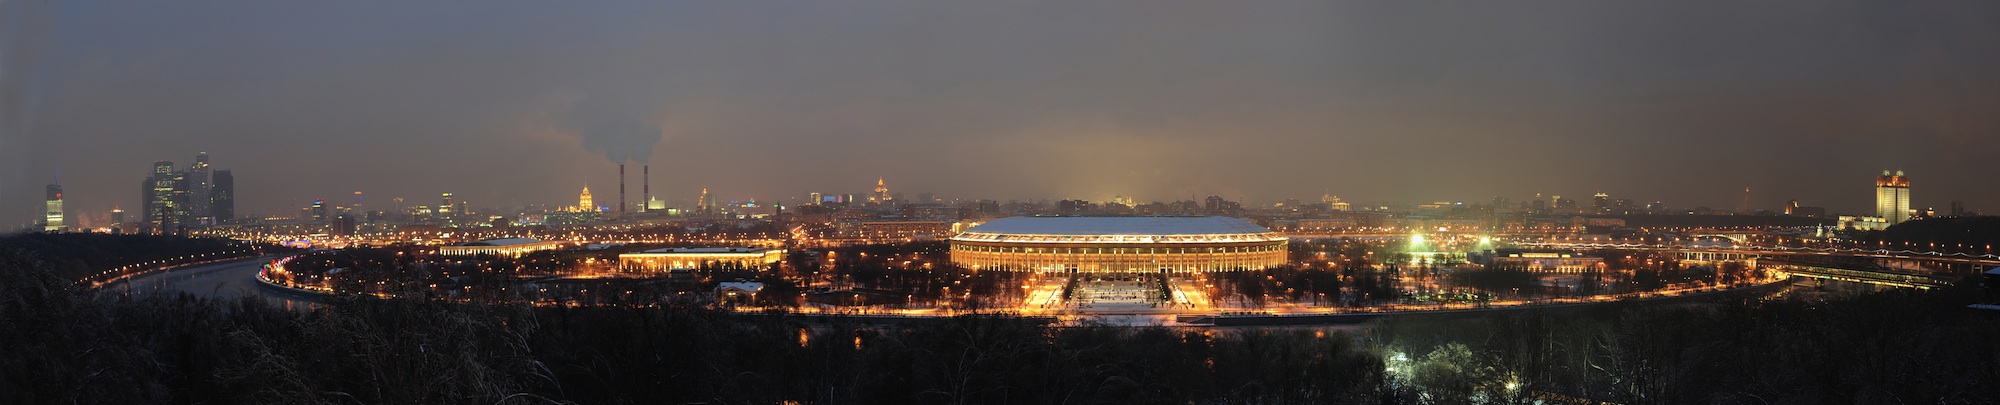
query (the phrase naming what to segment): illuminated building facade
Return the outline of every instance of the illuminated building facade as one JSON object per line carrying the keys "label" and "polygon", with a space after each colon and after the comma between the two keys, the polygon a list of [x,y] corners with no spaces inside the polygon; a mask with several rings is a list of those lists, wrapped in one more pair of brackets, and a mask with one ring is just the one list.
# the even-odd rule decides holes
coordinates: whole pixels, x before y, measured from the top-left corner
{"label": "illuminated building facade", "polygon": [[145,218],[149,227],[157,227],[158,232],[165,233],[170,233],[175,222],[174,214],[176,206],[173,197],[176,181],[173,161],[160,160],[155,162],[153,173],[148,182],[150,190],[145,201]]}
{"label": "illuminated building facade", "polygon": [[899,243],[950,237],[953,233],[953,223],[944,221],[841,221],[836,224],[838,236],[860,243]]}
{"label": "illuminated building facade", "polygon": [[1883,218],[1886,223],[1891,226],[1905,221],[1911,218],[1909,181],[1902,171],[1896,171],[1892,174],[1889,170],[1884,170],[1882,175],[1878,176],[1876,182],[1876,206],[1877,216]]}
{"label": "illuminated building facade", "polygon": [[44,232],[62,232],[66,230],[62,191],[61,186],[56,184],[49,184],[47,187],[46,214]]}
{"label": "illuminated building facade", "polygon": [[868,198],[871,203],[887,203],[891,202],[892,197],[888,192],[884,179],[878,177],[878,182],[874,189],[874,193]]}
{"label": "illuminated building facade", "polygon": [[1491,265],[1494,268],[1503,268],[1516,269],[1536,273],[1553,273],[1570,274],[1581,273],[1592,270],[1603,270],[1606,265],[1602,258],[1580,255],[1570,252],[1504,252],[1493,258]]}
{"label": "illuminated building facade", "polygon": [[596,211],[591,192],[586,185],[582,190],[579,199],[579,203],[576,207],[577,211]]}
{"label": "illuminated building facade", "polygon": [[973,227],[951,239],[951,259],[956,265],[977,270],[1102,273],[1192,273],[1226,271],[1256,271],[1287,263],[1287,239],[1268,229],[1236,218],[1212,217],[1013,217],[999,219]]}
{"label": "illuminated building facade", "polygon": [[474,256],[483,254],[501,256],[518,256],[536,251],[553,250],[562,247],[562,242],[541,240],[532,238],[505,238],[501,239],[490,239],[448,246],[439,247],[438,254],[446,256]]}
{"label": "illuminated building facade", "polygon": [[782,260],[786,251],[782,249],[777,249],[746,247],[719,247],[715,248],[675,248],[655,249],[637,253],[619,254],[619,269],[628,272],[664,272],[677,269],[763,269]]}
{"label": "illuminated building facade", "polygon": [[454,223],[458,214],[457,210],[454,210],[454,205],[453,201],[454,197],[453,193],[446,192],[441,194],[442,204],[436,208],[436,220],[441,223],[448,225]]}
{"label": "illuminated building facade", "polygon": [[1887,228],[1889,224],[1884,218],[1880,217],[1850,216],[1838,216],[1837,221],[1838,229],[1845,230],[1882,230]]}

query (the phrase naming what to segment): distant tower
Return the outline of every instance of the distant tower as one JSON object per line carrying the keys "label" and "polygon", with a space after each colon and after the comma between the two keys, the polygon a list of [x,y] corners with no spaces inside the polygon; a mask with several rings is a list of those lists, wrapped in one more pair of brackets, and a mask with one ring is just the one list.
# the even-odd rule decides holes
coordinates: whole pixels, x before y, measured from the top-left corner
{"label": "distant tower", "polygon": [[213,187],[208,152],[199,152],[194,164],[187,169],[184,174],[187,194],[185,198],[187,206],[183,208],[188,212],[187,216],[191,224],[202,225],[212,225],[215,221],[211,204]]}
{"label": "distant tower", "polygon": [[651,203],[650,190],[650,186],[649,165],[642,165],[642,202],[640,205],[640,212],[647,212],[650,208]]}
{"label": "distant tower", "polygon": [[1887,224],[1894,225],[1905,221],[1911,217],[1909,181],[1902,171],[1891,172],[1885,169],[1876,180],[1876,207],[1877,215],[1883,218]]}
{"label": "distant tower", "polygon": [[149,179],[150,191],[147,195],[144,206],[144,218],[148,227],[154,227],[156,232],[163,233],[172,233],[172,227],[175,223],[174,213],[176,207],[173,198],[176,183],[174,165],[172,161],[163,160],[155,162],[152,175]]}
{"label": "distant tower", "polygon": [[576,211],[583,212],[596,211],[596,210],[591,193],[586,185],[582,190],[579,199],[579,203],[576,208]]}
{"label": "distant tower", "polygon": [[439,222],[448,223],[452,222],[456,216],[453,209],[454,205],[453,201],[454,193],[446,192],[441,194],[442,204],[434,210]]}
{"label": "distant tower", "polygon": [[211,177],[212,187],[210,195],[210,207],[213,220],[217,223],[226,223],[234,220],[234,200],[233,173],[229,170],[216,170]]}
{"label": "distant tower", "polygon": [[891,197],[885,184],[884,178],[878,177],[878,182],[874,190],[874,194],[870,199],[871,202],[886,203],[890,202]]}
{"label": "distant tower", "polygon": [[111,212],[112,225],[111,229],[114,234],[124,233],[123,227],[125,219],[124,216],[124,211],[118,206],[114,205],[114,208]]}
{"label": "distant tower", "polygon": [[46,212],[46,220],[44,231],[49,232],[62,232],[66,231],[63,203],[62,189],[59,184],[48,184],[47,189]]}
{"label": "distant tower", "polygon": [[364,194],[360,191],[356,191],[353,193],[354,197],[354,202],[351,210],[354,217],[357,221],[365,222],[367,217],[364,207]]}
{"label": "distant tower", "polygon": [[1746,214],[1751,214],[1755,212],[1751,201],[1751,188],[1746,185],[1744,198],[1739,207],[1738,212]]}
{"label": "distant tower", "polygon": [[618,212],[622,215],[626,212],[625,201],[626,203],[625,184],[625,165],[621,163],[619,166],[619,177]]}
{"label": "distant tower", "polygon": [[314,223],[324,223],[328,218],[325,203],[323,199],[319,199],[314,201],[311,207],[311,214]]}

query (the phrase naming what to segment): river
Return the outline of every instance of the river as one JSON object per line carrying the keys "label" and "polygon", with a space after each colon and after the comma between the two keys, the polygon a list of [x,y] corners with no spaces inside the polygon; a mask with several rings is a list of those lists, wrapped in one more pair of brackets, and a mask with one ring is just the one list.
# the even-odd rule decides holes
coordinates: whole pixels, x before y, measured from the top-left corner
{"label": "river", "polygon": [[199,265],[135,277],[122,281],[104,285],[100,290],[106,293],[121,294],[137,297],[165,296],[184,293],[199,297],[226,300],[234,300],[243,297],[258,297],[270,303],[290,310],[307,311],[323,305],[306,296],[277,291],[260,285],[255,277],[269,258],[259,258]]}

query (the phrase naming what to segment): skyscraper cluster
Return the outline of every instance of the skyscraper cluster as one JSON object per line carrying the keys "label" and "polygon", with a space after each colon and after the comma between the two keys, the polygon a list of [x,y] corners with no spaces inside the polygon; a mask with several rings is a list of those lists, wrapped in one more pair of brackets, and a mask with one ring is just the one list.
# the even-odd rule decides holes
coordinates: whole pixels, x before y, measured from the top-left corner
{"label": "skyscraper cluster", "polygon": [[177,169],[171,160],[155,161],[151,175],[142,182],[142,221],[138,230],[143,233],[184,233],[188,230],[228,222],[234,219],[234,199],[233,174],[227,170],[212,170],[207,152],[197,154],[195,163],[185,168]]}

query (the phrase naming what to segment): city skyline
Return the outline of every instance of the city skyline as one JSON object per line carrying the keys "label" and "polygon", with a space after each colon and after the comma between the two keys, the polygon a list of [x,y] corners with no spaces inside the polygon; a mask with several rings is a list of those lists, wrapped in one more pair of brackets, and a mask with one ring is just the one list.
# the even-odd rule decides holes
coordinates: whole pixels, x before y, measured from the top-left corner
{"label": "city skyline", "polygon": [[[365,6],[321,5],[289,7],[229,2],[100,8],[16,3],[7,6],[6,52],[0,222],[12,228],[40,219],[42,189],[60,164],[71,222],[97,221],[115,207],[136,211],[129,184],[155,160],[181,160],[205,150],[239,175],[239,212],[270,215],[355,191],[422,200],[444,191],[489,206],[565,203],[581,185],[614,183],[618,161],[663,167],[651,195],[686,201],[706,187],[726,199],[793,199],[810,192],[867,194],[870,180],[886,176],[894,189],[968,198],[1170,201],[1218,195],[1240,201],[1311,199],[1328,192],[1360,204],[1603,193],[1684,207],[1736,208],[1749,187],[1752,207],[1774,209],[1793,199],[1837,213],[1870,213],[1856,179],[1889,168],[1917,176],[1914,209],[1962,204],[1989,212],[2000,199],[1981,151],[1999,149],[1996,80],[1995,5],[1884,5],[1842,2],[1800,7],[1769,5],[1472,5],[1165,5],[1140,11],[1114,6],[983,5],[960,8],[873,4],[766,9],[751,5],[673,4],[588,9],[529,4],[409,6],[387,14]],[[370,35],[350,32],[356,22],[380,28]]]}
{"label": "city skyline", "polygon": [[[454,192],[441,192],[443,204],[435,206],[418,203],[404,205],[405,197],[393,197],[394,206],[364,209],[362,191],[353,191],[353,205],[328,204],[324,198],[314,198],[309,205],[289,207],[244,218],[249,221],[289,218],[310,223],[325,223],[336,218],[326,208],[338,208],[342,217],[352,214],[356,222],[374,222],[370,218],[416,215],[419,222],[435,211],[444,225],[471,226],[461,214],[501,215],[513,222],[522,219],[513,215],[570,212],[598,212],[615,217],[626,217],[621,206],[636,214],[665,210],[675,216],[709,212],[725,200],[730,211],[741,215],[737,208],[778,205],[789,207],[834,202],[837,209],[863,205],[887,208],[919,206],[974,208],[984,203],[1033,204],[1051,212],[1092,215],[1189,215],[1179,207],[1184,203],[1205,208],[1207,214],[1241,215],[1254,211],[1269,215],[1274,208],[1313,213],[1332,211],[1376,211],[1394,213],[1435,210],[1443,206],[1484,207],[1494,213],[1509,212],[1536,215],[1779,215],[1841,220],[1839,228],[1878,229],[1916,217],[1978,215],[1959,199],[1943,207],[1910,205],[1910,178],[1901,170],[1884,170],[1875,179],[1874,211],[1828,212],[1825,207],[1790,199],[1778,207],[1755,206],[1746,194],[1742,205],[1735,208],[1668,204],[1660,200],[1597,192],[1590,196],[1536,193],[1531,197],[1495,196],[1491,199],[1443,199],[1404,201],[1368,201],[1358,206],[1329,192],[1314,198],[1287,197],[1281,200],[1241,200],[1215,196],[1188,195],[1185,199],[1144,200],[1121,195],[1099,199],[1059,198],[1007,198],[938,196],[930,192],[905,193],[888,188],[885,177],[878,177],[868,193],[834,193],[812,192],[802,196],[767,198],[721,198],[704,188],[692,199],[672,198],[665,200],[650,192],[649,174],[635,187],[645,190],[639,200],[593,202],[592,194],[586,185],[576,205],[533,203],[505,205],[471,205],[469,200],[454,200]],[[143,179],[141,220],[124,224],[144,232],[182,233],[180,221],[192,224],[196,229],[225,224],[244,225],[235,220],[233,175],[231,169],[212,170],[205,152],[198,154],[195,163],[182,168],[167,160],[153,162],[153,172]],[[69,225],[95,229],[122,223],[117,208],[100,216],[65,221],[59,182],[47,185],[49,206],[42,213],[57,227]],[[1112,204],[1126,206],[1122,211],[1085,207]],[[170,212],[168,220],[161,220],[155,212]],[[36,223],[28,228],[44,227],[48,223]],[[641,166],[642,172],[650,173],[649,166]]]}
{"label": "city skyline", "polygon": [[269,2],[229,0],[118,3],[0,0],[0,319],[0,398],[23,403],[859,403],[1514,404],[1537,403],[2000,403],[2000,165],[2000,2],[1387,1],[1381,2],[1155,0],[958,2],[912,0],[549,2]]}

